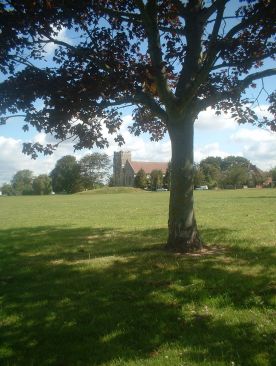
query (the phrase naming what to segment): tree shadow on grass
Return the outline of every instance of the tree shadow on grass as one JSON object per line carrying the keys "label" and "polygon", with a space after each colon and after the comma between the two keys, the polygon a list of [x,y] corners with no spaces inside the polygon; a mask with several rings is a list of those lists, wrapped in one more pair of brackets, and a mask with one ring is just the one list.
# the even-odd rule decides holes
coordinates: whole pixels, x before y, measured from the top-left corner
{"label": "tree shadow on grass", "polygon": [[[114,231],[114,229],[37,227],[0,231],[0,282],[1,290],[0,307],[2,315],[0,363],[7,365],[95,365],[108,364],[115,360],[121,365],[128,361],[164,365],[192,364],[229,365],[233,362],[237,365],[273,365],[273,330],[264,329],[250,318],[235,320],[235,316],[244,310],[248,316],[248,309],[259,311],[272,306],[272,292],[263,290],[271,281],[269,268],[272,251],[268,248],[261,256],[259,248],[243,249],[229,247],[225,252],[199,257],[176,255],[164,252],[160,243],[164,242],[166,229],[125,232]],[[231,232],[225,229],[206,229],[202,236],[214,236],[226,245]],[[167,363],[161,350],[167,346],[178,351],[178,358]],[[260,271],[248,272],[242,268],[259,265]]]}
{"label": "tree shadow on grass", "polygon": [[236,197],[231,197],[231,200],[243,200],[252,199],[256,201],[256,200],[263,199],[267,199],[271,200],[272,199],[276,199],[276,195],[262,195],[264,196],[258,195],[257,197],[255,196],[248,196],[240,197],[242,196]]}

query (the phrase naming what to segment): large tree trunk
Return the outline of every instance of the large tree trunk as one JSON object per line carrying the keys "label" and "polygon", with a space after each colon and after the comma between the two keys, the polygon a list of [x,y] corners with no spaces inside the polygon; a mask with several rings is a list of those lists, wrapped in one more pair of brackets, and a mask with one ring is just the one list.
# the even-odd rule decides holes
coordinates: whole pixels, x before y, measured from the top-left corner
{"label": "large tree trunk", "polygon": [[170,195],[169,218],[168,224],[169,234],[166,249],[177,252],[190,252],[201,249],[202,245],[198,232],[194,211],[193,190],[194,186],[193,181],[193,143],[194,119],[188,119],[186,120],[174,121],[170,125],[169,132],[171,140],[172,151],[171,166],[171,186]]}

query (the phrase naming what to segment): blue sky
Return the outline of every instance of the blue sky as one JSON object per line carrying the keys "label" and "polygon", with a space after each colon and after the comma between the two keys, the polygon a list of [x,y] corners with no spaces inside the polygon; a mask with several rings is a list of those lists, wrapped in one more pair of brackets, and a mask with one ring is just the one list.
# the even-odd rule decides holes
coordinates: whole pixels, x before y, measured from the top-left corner
{"label": "blue sky", "polygon": [[[194,141],[195,151],[194,155],[196,163],[208,156],[219,156],[238,155],[243,156],[263,170],[268,170],[276,166],[276,134],[266,130],[255,128],[249,125],[240,126],[227,115],[216,116],[214,112],[210,109],[200,114],[195,126],[195,137]],[[87,150],[79,151],[75,154],[70,141],[63,143],[53,155],[45,157],[41,156],[35,160],[21,153],[23,141],[37,141],[43,143],[52,142],[53,138],[31,128],[27,134],[22,131],[22,121],[19,117],[15,119],[9,119],[6,125],[0,127],[0,187],[4,182],[8,182],[17,171],[23,169],[30,169],[37,175],[43,173],[49,173],[54,167],[56,161],[64,155],[71,154],[79,158],[88,153]],[[124,121],[121,132],[125,138],[126,144],[120,149],[111,136],[108,137],[110,144],[109,148],[102,151],[113,157],[113,152],[121,149],[132,151],[132,160],[155,161],[168,161],[170,157],[170,142],[167,135],[161,142],[150,142],[148,135],[134,136],[129,133],[127,127],[131,122],[131,112],[128,108],[124,114]],[[259,99],[260,106],[255,105],[257,113],[267,113],[266,93],[262,92]],[[269,92],[275,89],[276,77],[265,80],[265,88]],[[69,36],[66,30],[62,28],[57,38],[70,42]],[[248,91],[249,96],[258,94],[262,84],[258,83],[257,88]],[[54,48],[53,44],[48,44],[46,49],[50,56],[53,52]]]}

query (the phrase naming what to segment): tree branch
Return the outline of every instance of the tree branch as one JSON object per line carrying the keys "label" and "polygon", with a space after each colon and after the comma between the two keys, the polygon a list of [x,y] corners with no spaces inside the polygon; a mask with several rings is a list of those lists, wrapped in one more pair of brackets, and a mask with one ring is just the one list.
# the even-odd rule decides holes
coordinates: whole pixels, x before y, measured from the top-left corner
{"label": "tree branch", "polygon": [[67,48],[76,52],[77,52],[77,48],[64,41],[62,41],[55,39],[51,37],[47,37],[47,39],[43,40],[45,39],[40,39],[36,42],[39,43],[53,43],[57,45],[63,46]]}
{"label": "tree branch", "polygon": [[21,114],[15,114],[17,115],[13,115],[2,117],[0,117],[0,125],[3,125],[7,123],[5,122],[9,119],[14,118],[24,117],[28,116],[24,114],[25,115]]}
{"label": "tree branch", "polygon": [[[243,18],[243,16],[226,16],[225,18],[224,16],[222,20],[233,19]],[[212,19],[206,22],[206,24],[209,24],[215,22],[216,18],[215,18],[213,19]]]}
{"label": "tree branch", "polygon": [[271,76],[276,75],[276,68],[272,68],[274,69],[268,69],[258,72],[254,73],[249,75],[239,82],[239,87],[242,89],[244,89],[250,85],[253,81],[267,77]]}
{"label": "tree branch", "polygon": [[[204,9],[203,16],[202,15],[202,20],[205,22],[216,12],[223,2],[225,6],[225,4],[231,0],[215,0],[210,7]],[[215,22],[217,21],[217,17],[208,22],[207,23]],[[225,17],[222,19],[237,18],[235,17]]]}
{"label": "tree branch", "polygon": [[[216,6],[212,9],[217,12],[216,20],[212,32],[208,48],[205,55],[205,60],[202,66],[199,64],[202,62],[200,52],[201,54],[201,44],[202,28],[200,28],[202,23],[202,15],[199,14],[195,19],[187,21],[187,26],[189,30],[189,35],[187,35],[187,43],[188,47],[187,54],[187,60],[182,69],[177,88],[177,95],[180,97],[179,102],[179,106],[181,110],[185,109],[188,104],[192,101],[198,88],[206,79],[210,71],[210,67],[214,63],[217,53],[217,40],[225,8],[226,0],[218,0],[212,5]],[[201,33],[198,31],[201,30]]]}
{"label": "tree branch", "polygon": [[243,20],[238,24],[228,31],[223,40],[224,41],[230,39],[240,31],[244,29],[250,25],[254,24],[254,22],[259,21],[259,17],[261,16],[257,13],[248,18]]}
{"label": "tree branch", "polygon": [[105,64],[105,62],[100,60],[98,54],[93,55],[95,57],[92,57],[92,54],[91,50],[86,48],[78,48],[69,44],[69,43],[55,39],[51,37],[48,37],[48,39],[40,39],[35,43],[45,43],[45,44],[49,43],[53,43],[57,45],[65,47],[69,49],[75,53],[80,55],[84,57],[91,62],[91,61],[100,68],[106,70],[104,71],[110,72],[110,67]]}
{"label": "tree branch", "polygon": [[264,60],[269,57],[274,55],[275,54],[275,50],[274,49],[269,52],[265,53],[262,55],[258,57],[254,57],[248,58],[242,62],[241,61],[226,63],[228,62],[224,62],[218,65],[213,66],[211,70],[212,71],[214,71],[222,68],[231,67],[237,67],[250,66],[250,64],[255,62]]}
{"label": "tree branch", "polygon": [[141,91],[141,92],[136,93],[132,98],[131,96],[119,98],[115,100],[111,101],[103,101],[98,104],[99,107],[104,109],[115,106],[119,105],[128,104],[134,105],[141,104],[146,106],[161,119],[165,122],[167,121],[167,114],[163,108],[152,98],[150,94]]}
{"label": "tree branch", "polygon": [[20,57],[22,56],[9,55],[9,57],[12,61],[13,60],[18,63],[35,69],[41,71],[42,69],[36,66],[32,63],[26,58]]}
{"label": "tree branch", "polygon": [[142,0],[135,0],[141,13],[145,29],[148,39],[148,47],[151,60],[154,72],[154,76],[159,97],[162,103],[168,107],[171,107],[174,97],[168,85],[164,63],[162,57],[162,52],[160,40],[160,36],[158,28],[157,13],[157,5],[156,0],[149,0],[145,7]]}
{"label": "tree branch", "polygon": [[156,102],[149,94],[143,92],[139,92],[134,98],[137,102],[146,106],[155,114],[167,124],[168,116],[165,110],[159,105]]}
{"label": "tree branch", "polygon": [[134,23],[138,23],[136,22],[142,23],[142,20],[140,14],[125,12],[108,8],[100,6],[99,5],[99,9],[105,14],[109,14],[107,15],[113,16],[117,18],[121,18],[123,20],[127,21],[131,21]]}
{"label": "tree branch", "polygon": [[166,32],[173,34],[181,35],[182,36],[186,36],[187,33],[185,28],[179,29],[181,28],[175,28],[167,27],[160,25],[159,28],[161,31]]}
{"label": "tree branch", "polygon": [[203,72],[207,70],[209,73],[209,69],[213,62],[217,53],[217,42],[219,31],[223,18],[226,2],[227,1],[223,0],[218,2],[217,7],[217,14],[211,37],[209,44],[208,50],[206,56],[206,60],[205,64],[203,68]]}
{"label": "tree branch", "polygon": [[176,88],[176,95],[179,99],[179,107],[183,106],[184,100],[188,94],[188,90],[198,74],[200,65],[201,52],[202,48],[201,44],[203,31],[203,23],[201,19],[200,11],[196,8],[193,13],[193,17],[186,16],[185,20],[186,24],[185,24],[187,32],[186,39],[187,44],[186,51],[186,56],[184,61],[182,65],[182,68]]}
{"label": "tree branch", "polygon": [[210,106],[214,105],[219,102],[225,99],[233,98],[233,96],[239,96],[253,81],[276,75],[276,68],[272,69],[269,69],[251,74],[246,77],[238,82],[237,85],[230,90],[226,92],[222,92],[216,93],[207,98],[198,101],[197,106],[200,110],[204,110]]}

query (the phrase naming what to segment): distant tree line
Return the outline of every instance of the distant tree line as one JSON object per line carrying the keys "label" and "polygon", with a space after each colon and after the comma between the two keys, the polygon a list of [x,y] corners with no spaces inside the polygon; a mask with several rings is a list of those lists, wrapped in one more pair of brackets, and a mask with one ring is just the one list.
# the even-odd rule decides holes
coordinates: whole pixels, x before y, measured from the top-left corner
{"label": "distant tree line", "polygon": [[220,188],[240,188],[244,186],[251,187],[255,187],[263,184],[267,181],[268,177],[271,177],[276,168],[271,170],[270,172],[264,172],[251,163],[250,161],[243,157],[237,156],[229,156],[223,159],[219,157],[208,157],[194,166],[195,171],[194,178],[194,185],[197,186],[207,185],[209,189]]}
{"label": "distant tree line", "polygon": [[148,176],[146,173],[143,169],[140,169],[137,173],[134,179],[134,187],[144,189],[155,191],[159,189],[165,189],[169,190],[170,186],[170,163],[169,163],[165,174],[165,176],[161,170],[153,170]]}
{"label": "distant tree line", "polygon": [[276,187],[276,167],[274,167],[274,168],[270,170],[270,175],[272,179],[272,187]]}
{"label": "distant tree line", "polygon": [[52,185],[51,178],[46,174],[42,174],[36,177],[35,178],[32,171],[25,169],[27,170],[21,170],[16,173],[13,177],[10,183],[5,183],[0,189],[3,195],[33,195],[31,194],[38,195],[49,195],[52,191]]}
{"label": "distant tree line", "polygon": [[[103,186],[109,179],[109,186],[113,185],[112,178],[110,175],[110,161],[108,155],[96,153],[86,155],[78,161],[74,156],[68,155],[63,157],[57,161],[55,167],[49,175],[43,174],[35,177],[32,171],[28,170],[22,170],[17,172],[12,179],[10,183],[4,183],[0,189],[3,195],[47,195],[53,192],[58,193],[74,193],[86,190],[94,189]],[[195,165],[194,184],[195,187],[206,186],[210,189],[221,188],[240,188],[244,186],[250,187],[254,187],[265,184],[270,176],[272,182],[267,184],[269,186],[276,187],[276,167],[267,172],[263,172],[243,157],[229,156],[223,159],[219,157],[208,157]],[[160,170],[153,170],[148,176],[142,168],[136,175],[134,181],[134,187],[155,191],[159,189],[170,189],[170,162],[168,168],[165,174]]]}
{"label": "distant tree line", "polygon": [[[254,165],[246,158],[238,156],[229,156],[225,158],[217,157],[208,157],[199,163],[194,165],[194,187],[206,186],[210,189],[221,188],[221,189],[234,188],[240,188],[244,186],[250,187],[254,187],[265,184],[270,176],[272,178],[272,182],[267,184],[267,186],[276,187],[276,167],[267,172],[262,171]],[[170,163],[165,175],[159,170],[152,171],[148,176],[142,168],[137,174],[134,181],[134,186],[139,188],[146,189],[156,190],[161,188],[170,190]]]}
{"label": "distant tree line", "polygon": [[57,161],[55,167],[49,175],[43,174],[35,177],[33,172],[29,170],[20,170],[14,175],[10,183],[4,183],[0,189],[3,195],[47,195],[53,192],[58,193],[74,193],[90,189],[94,189],[103,185],[109,178],[110,164],[109,155],[96,153],[86,155],[78,161],[74,156],[68,155],[63,157]]}

